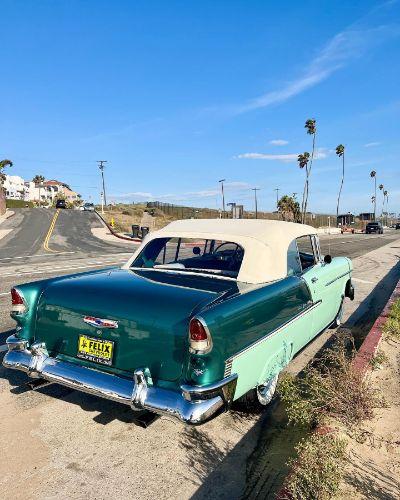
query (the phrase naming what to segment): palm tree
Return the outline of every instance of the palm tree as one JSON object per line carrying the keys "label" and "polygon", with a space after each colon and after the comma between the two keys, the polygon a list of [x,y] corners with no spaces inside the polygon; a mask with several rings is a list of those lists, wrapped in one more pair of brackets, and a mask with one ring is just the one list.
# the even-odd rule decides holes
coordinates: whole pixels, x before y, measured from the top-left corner
{"label": "palm tree", "polygon": [[306,190],[304,204],[304,222],[305,220],[305,215],[307,211],[308,200],[309,190],[309,179],[311,172],[314,157],[315,153],[316,133],[317,132],[316,125],[316,119],[308,119],[305,123],[305,127],[307,131],[307,134],[312,135],[313,138],[312,143],[312,147],[311,158],[307,167],[308,173],[307,177],[308,181],[306,186]]}
{"label": "palm tree", "polygon": [[5,175],[3,172],[3,170],[7,167],[11,167],[13,166],[13,162],[12,161],[8,159],[5,159],[0,161],[0,185],[1,187],[5,179]]}
{"label": "palm tree", "polygon": [[374,206],[374,220],[376,220],[376,170],[375,172],[374,170],[370,172],[370,177],[374,179],[374,196],[372,197]]}
{"label": "palm tree", "polygon": [[306,172],[305,184],[304,185],[302,202],[301,211],[301,222],[304,223],[305,221],[305,217],[307,205],[308,188],[309,184],[309,179],[310,171],[308,166],[310,157],[310,153],[306,152],[298,155],[298,164],[301,169],[305,168]]}
{"label": "palm tree", "polygon": [[385,197],[386,199],[386,225],[389,223],[387,222],[388,216],[387,218],[388,210],[388,191],[386,190],[383,191],[384,199],[384,204],[385,202]]}
{"label": "palm tree", "polygon": [[379,185],[379,190],[382,191],[383,197],[382,206],[381,219],[383,223],[383,215],[385,199],[384,190],[384,185],[382,184]]}
{"label": "palm tree", "polygon": [[45,178],[43,175],[38,175],[38,174],[33,177],[32,182],[34,182],[37,187],[38,185],[39,189],[39,206],[41,206],[41,191],[42,183],[44,182]]}
{"label": "palm tree", "polygon": [[344,181],[345,165],[345,149],[344,145],[340,144],[336,147],[336,154],[339,158],[342,157],[342,174],[340,187],[338,195],[336,215],[337,215],[336,221],[338,221],[339,209],[340,199]]}
{"label": "palm tree", "polygon": [[284,221],[299,222],[300,218],[300,208],[299,204],[295,199],[295,198],[287,195],[283,195],[277,204],[278,210],[281,214]]}

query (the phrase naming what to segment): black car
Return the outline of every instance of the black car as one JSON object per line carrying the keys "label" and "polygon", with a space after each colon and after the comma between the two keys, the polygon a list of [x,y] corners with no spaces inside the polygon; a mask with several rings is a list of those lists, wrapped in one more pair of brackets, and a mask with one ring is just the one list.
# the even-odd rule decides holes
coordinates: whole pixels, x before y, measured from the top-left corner
{"label": "black car", "polygon": [[63,199],[59,199],[61,200],[57,200],[56,204],[56,208],[59,209],[65,209],[67,208],[66,203],[67,202]]}
{"label": "black car", "polygon": [[398,229],[400,229],[400,223],[396,223],[395,226],[396,231]]}
{"label": "black car", "polygon": [[383,227],[381,223],[379,222],[371,222],[367,224],[365,232],[366,232],[366,234],[376,233],[379,234],[383,234]]}

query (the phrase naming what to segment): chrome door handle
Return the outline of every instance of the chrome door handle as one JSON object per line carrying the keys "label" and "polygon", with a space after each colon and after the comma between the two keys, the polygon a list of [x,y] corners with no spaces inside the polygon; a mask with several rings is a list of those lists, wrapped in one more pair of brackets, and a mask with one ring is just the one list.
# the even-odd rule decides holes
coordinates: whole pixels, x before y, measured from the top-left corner
{"label": "chrome door handle", "polygon": [[316,283],[318,280],[318,278],[317,277],[313,277],[311,280],[312,283]]}

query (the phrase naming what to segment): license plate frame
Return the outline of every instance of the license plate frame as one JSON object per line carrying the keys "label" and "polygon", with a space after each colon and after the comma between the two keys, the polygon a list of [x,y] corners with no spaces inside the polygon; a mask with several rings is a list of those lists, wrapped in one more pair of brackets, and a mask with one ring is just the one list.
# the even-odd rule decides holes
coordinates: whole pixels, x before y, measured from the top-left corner
{"label": "license plate frame", "polygon": [[[78,358],[104,365],[111,366],[113,361],[115,342],[111,340],[92,337],[90,337],[84,334],[79,334],[78,338],[77,355]],[[103,355],[107,353],[107,356]]]}

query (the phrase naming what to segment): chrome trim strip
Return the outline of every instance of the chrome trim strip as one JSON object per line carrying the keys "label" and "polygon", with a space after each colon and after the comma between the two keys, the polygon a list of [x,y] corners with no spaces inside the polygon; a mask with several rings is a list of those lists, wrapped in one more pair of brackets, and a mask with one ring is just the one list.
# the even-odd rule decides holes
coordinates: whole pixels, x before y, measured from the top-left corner
{"label": "chrome trim strip", "polygon": [[235,359],[250,350],[257,346],[272,336],[274,336],[285,328],[289,326],[294,322],[316,308],[322,303],[322,299],[309,306],[304,310],[300,313],[276,329],[257,340],[237,353],[226,360],[225,365],[225,370],[227,370],[227,366],[229,363],[232,365],[234,359]]}
{"label": "chrome trim strip", "polygon": [[150,372],[148,368],[137,369],[130,379],[49,357],[44,343],[37,343],[28,348],[25,341],[13,336],[7,339],[10,348],[3,360],[3,367],[24,371],[31,377],[42,379],[130,406],[133,411],[145,409],[160,414],[166,414],[188,424],[201,424],[228,409],[233,399],[236,388],[237,380],[236,374],[205,386],[192,386],[184,383],[178,391],[166,389],[152,385]]}
{"label": "chrome trim strip", "polygon": [[329,282],[325,284],[325,286],[329,286],[330,285],[341,278],[346,276],[347,275],[351,273],[350,269],[349,271],[348,271],[337,277]]}

